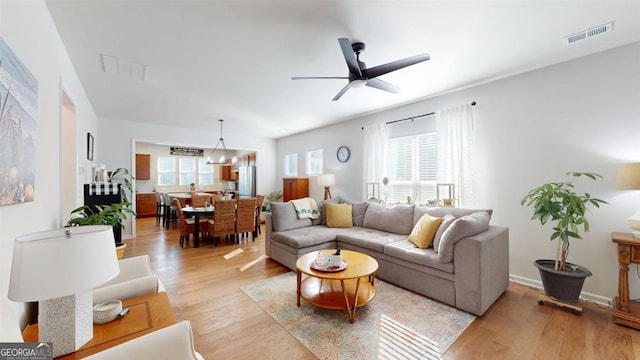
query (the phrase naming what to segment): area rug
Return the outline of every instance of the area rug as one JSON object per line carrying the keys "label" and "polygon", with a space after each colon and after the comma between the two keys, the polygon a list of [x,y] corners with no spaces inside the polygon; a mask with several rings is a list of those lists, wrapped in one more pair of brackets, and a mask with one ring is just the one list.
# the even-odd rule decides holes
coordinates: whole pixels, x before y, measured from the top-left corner
{"label": "area rug", "polygon": [[330,310],[318,308],[301,300],[301,307],[296,307],[296,276],[293,271],[279,276],[241,287],[242,291],[315,355],[322,359],[439,359],[455,340],[474,320],[476,316],[429,299],[376,278],[376,296],[370,303],[357,309],[355,323],[348,322],[346,310]]}

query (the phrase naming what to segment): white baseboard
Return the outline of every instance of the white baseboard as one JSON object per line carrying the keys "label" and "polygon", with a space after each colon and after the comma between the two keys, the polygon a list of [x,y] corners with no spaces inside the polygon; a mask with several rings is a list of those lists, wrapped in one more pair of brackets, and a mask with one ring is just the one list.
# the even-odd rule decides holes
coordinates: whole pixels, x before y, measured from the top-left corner
{"label": "white baseboard", "polygon": [[[603,306],[611,306],[612,302],[612,298],[590,293],[582,291],[580,297],[581,301],[591,301]],[[510,280],[516,283],[531,287],[542,290],[542,285],[541,281],[510,274]]]}

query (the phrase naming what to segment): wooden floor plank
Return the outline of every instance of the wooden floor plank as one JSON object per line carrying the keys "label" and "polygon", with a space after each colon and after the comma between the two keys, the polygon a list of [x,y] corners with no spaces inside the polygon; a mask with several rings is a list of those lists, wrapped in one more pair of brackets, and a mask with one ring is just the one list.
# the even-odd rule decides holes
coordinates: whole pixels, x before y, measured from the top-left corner
{"label": "wooden floor plank", "polygon": [[[199,248],[181,248],[178,241],[180,233],[173,223],[169,231],[156,224],[154,218],[137,219],[137,238],[126,240],[125,258],[149,253],[154,268],[166,288],[177,320],[191,320],[196,348],[207,359],[255,358],[266,359],[316,359],[309,351],[241,291],[241,286],[289,272],[287,268],[270,259],[263,259],[241,272],[240,268],[264,255],[264,234],[254,241],[245,239],[239,244],[222,243],[216,247],[208,241]],[[538,290],[511,282],[509,288],[483,316],[476,319],[456,341],[445,354],[444,359],[640,359],[640,331],[613,324],[612,310],[602,308],[587,302],[581,316],[551,305],[537,305]],[[224,255],[241,248],[241,253],[226,260]]]}

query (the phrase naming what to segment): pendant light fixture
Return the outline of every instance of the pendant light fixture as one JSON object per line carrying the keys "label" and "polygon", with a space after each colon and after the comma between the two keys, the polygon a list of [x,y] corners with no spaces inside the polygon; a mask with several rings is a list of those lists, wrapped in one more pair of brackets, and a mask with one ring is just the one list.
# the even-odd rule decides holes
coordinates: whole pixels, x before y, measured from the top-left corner
{"label": "pendant light fixture", "polygon": [[[220,137],[218,142],[214,148],[211,154],[207,159],[207,164],[231,164],[231,158],[225,145],[224,140],[222,134],[222,129],[224,120],[219,118],[220,126]],[[221,144],[224,151],[224,155],[220,157],[218,161],[213,160],[213,158],[217,149],[220,144]]]}

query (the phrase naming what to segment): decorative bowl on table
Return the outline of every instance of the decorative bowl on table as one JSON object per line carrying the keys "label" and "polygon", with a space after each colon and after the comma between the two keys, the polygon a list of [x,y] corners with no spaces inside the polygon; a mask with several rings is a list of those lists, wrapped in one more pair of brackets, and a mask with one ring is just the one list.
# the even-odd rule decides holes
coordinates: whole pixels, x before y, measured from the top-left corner
{"label": "decorative bowl on table", "polygon": [[331,265],[330,256],[319,256],[312,262],[310,267],[314,270],[325,272],[337,272],[346,269],[348,265],[346,261],[342,261],[340,265]]}

